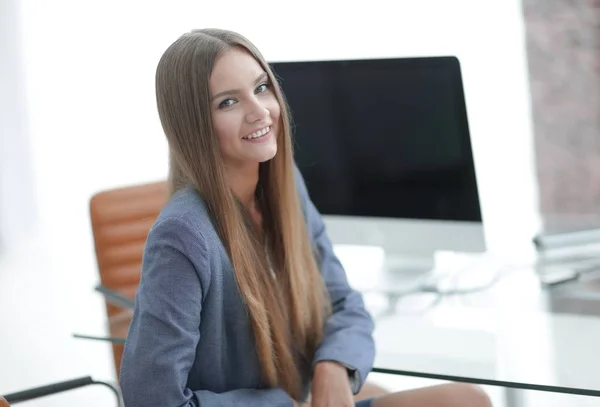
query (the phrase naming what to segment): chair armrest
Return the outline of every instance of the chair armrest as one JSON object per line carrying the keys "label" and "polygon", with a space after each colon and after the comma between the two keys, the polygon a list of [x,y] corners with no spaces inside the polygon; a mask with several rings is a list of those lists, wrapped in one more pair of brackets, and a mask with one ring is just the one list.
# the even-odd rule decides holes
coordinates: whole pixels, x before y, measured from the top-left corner
{"label": "chair armrest", "polygon": [[91,385],[100,385],[108,387],[114,393],[117,398],[117,405],[121,407],[123,404],[120,392],[116,386],[106,382],[98,381],[93,380],[90,376],[87,376],[71,380],[55,383],[49,385],[41,386],[5,395],[3,399],[0,395],[0,400],[4,400],[5,404],[4,405],[0,404],[0,407],[5,407],[12,403],[14,404],[39,398]]}

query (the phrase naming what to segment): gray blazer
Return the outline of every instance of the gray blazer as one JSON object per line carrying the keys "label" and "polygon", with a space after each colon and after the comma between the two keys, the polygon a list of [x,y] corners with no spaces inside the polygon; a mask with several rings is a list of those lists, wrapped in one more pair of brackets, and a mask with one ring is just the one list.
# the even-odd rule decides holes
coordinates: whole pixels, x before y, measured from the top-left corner
{"label": "gray blazer", "polygon": [[[251,407],[291,407],[294,401],[281,388],[268,388],[260,377],[260,368],[249,318],[235,281],[232,264],[201,196],[189,187],[179,191],[170,199],[149,233],[144,252],[141,281],[136,296],[134,314],[125,345],[120,374],[120,382],[126,407],[240,406]],[[326,322],[325,337],[312,363],[303,373],[307,391],[313,364],[323,360],[337,361],[349,368],[352,390],[356,394],[366,379],[374,360],[373,321],[365,309],[361,295],[350,287],[341,264],[334,254],[321,217],[309,197],[302,176],[296,170],[296,182],[312,242],[318,253],[319,266],[332,300],[333,314]]]}

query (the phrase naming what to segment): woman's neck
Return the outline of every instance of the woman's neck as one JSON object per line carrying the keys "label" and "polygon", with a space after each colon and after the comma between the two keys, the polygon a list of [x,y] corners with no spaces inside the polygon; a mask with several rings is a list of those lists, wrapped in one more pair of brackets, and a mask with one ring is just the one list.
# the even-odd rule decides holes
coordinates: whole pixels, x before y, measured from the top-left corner
{"label": "woman's neck", "polygon": [[228,183],[234,194],[247,209],[251,211],[256,210],[256,200],[255,198],[259,175],[259,168],[258,164],[254,166],[245,168],[243,170],[239,168],[233,169],[227,172]]}

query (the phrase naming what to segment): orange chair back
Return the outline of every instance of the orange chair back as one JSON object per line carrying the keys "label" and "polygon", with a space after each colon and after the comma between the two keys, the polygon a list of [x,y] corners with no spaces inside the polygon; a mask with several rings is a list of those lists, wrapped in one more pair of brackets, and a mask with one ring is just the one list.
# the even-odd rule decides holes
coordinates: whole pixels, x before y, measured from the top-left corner
{"label": "orange chair back", "polygon": [[[147,184],[102,191],[94,195],[90,201],[90,216],[100,281],[102,285],[133,299],[140,280],[142,259],[145,242],[149,231],[167,200],[167,182],[156,182]],[[107,303],[106,307],[110,323],[110,335],[114,337],[125,337],[129,326],[131,312]],[[114,344],[113,349],[115,367],[118,378],[124,345]]]}

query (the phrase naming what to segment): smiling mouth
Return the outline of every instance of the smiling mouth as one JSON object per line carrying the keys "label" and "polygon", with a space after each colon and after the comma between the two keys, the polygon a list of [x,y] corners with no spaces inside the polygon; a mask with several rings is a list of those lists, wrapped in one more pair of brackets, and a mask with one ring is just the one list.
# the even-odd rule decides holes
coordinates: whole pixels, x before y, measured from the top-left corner
{"label": "smiling mouth", "polygon": [[263,137],[270,132],[271,127],[269,126],[266,127],[251,134],[243,137],[241,138],[247,140],[252,140],[257,139]]}

